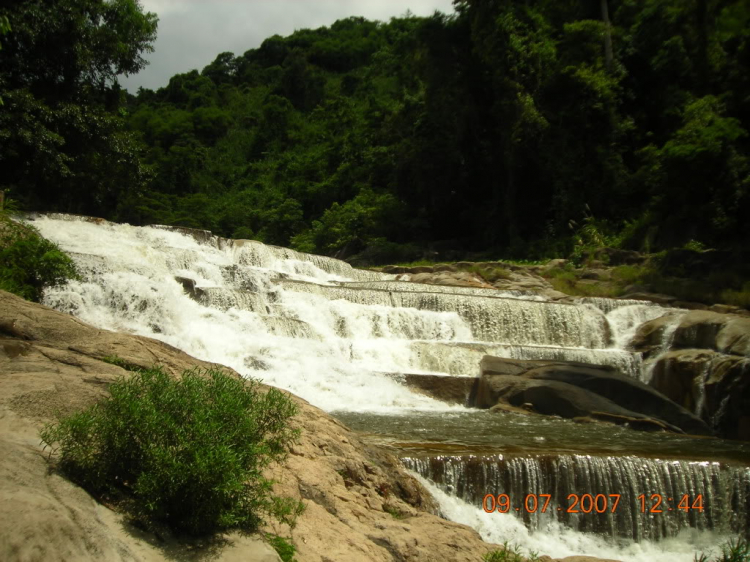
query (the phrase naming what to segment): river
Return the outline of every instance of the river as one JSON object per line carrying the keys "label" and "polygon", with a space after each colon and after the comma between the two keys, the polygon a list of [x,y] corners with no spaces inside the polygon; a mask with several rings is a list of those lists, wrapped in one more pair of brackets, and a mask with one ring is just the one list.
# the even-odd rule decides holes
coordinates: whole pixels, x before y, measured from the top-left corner
{"label": "river", "polygon": [[[391,375],[397,373],[475,377],[483,354],[523,359],[566,359],[613,366],[629,376],[648,382],[640,356],[625,349],[639,324],[671,311],[650,303],[586,298],[575,304],[545,302],[542,298],[482,289],[440,287],[395,281],[391,275],[353,269],[345,262],[248,241],[227,241],[204,232],[165,227],[135,227],[62,215],[30,216],[30,222],[75,259],[83,279],[45,291],[44,303],[98,327],[156,338],[199,358],[227,365],[243,374],[293,392],[338,417],[369,440],[389,446],[435,495],[445,517],[474,526],[486,540],[501,543],[507,539],[527,552],[560,556],[587,554],[629,561],[693,561],[693,555],[738,535],[749,535],[750,447],[748,443],[639,432],[623,428],[538,417],[504,416],[445,403],[408,389]],[[547,510],[533,504],[548,501]]]}

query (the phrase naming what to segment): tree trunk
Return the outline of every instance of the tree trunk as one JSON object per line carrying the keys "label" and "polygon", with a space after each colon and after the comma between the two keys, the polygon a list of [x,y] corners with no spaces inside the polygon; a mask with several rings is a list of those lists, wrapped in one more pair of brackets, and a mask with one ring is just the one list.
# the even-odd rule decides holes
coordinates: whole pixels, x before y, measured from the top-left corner
{"label": "tree trunk", "polygon": [[605,55],[606,67],[608,71],[611,71],[613,60],[612,40],[611,31],[611,26],[608,11],[608,5],[607,0],[601,0],[600,3],[601,7],[602,19],[605,25],[605,36],[604,40],[605,46]]}
{"label": "tree trunk", "polygon": [[696,23],[698,43],[698,54],[696,64],[698,71],[698,76],[699,82],[698,87],[699,91],[702,95],[706,95],[710,90],[709,86],[710,80],[708,45],[708,31],[709,17],[707,0],[697,0],[696,5]]}

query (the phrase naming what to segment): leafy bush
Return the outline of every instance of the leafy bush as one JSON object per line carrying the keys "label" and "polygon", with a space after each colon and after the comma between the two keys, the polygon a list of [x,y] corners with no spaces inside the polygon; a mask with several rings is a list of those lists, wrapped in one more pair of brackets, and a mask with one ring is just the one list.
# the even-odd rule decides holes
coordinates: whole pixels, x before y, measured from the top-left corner
{"label": "leafy bush", "polygon": [[13,222],[0,212],[0,289],[14,293],[28,300],[39,301],[45,287],[60,284],[70,279],[78,278],[78,274],[72,260],[56,245],[40,236],[35,229]]}
{"label": "leafy bush", "polygon": [[296,552],[296,548],[284,537],[269,534],[266,538],[277,553],[283,562],[296,562],[294,555]]}
{"label": "leafy bush", "polygon": [[518,545],[511,545],[508,541],[504,541],[502,550],[494,550],[487,553],[483,556],[483,562],[523,562],[526,560],[533,562],[539,560],[538,554],[535,552],[531,552],[528,556],[528,558],[524,558]]}
{"label": "leafy bush", "polygon": [[136,372],[130,377],[111,384],[109,397],[88,409],[47,425],[40,433],[46,448],[59,444],[59,465],[65,474],[95,494],[123,499],[122,506],[137,519],[149,526],[159,523],[192,534],[204,534],[231,528],[252,531],[262,524],[264,512],[290,524],[302,510],[302,503],[271,495],[272,481],[263,477],[263,471],[270,463],[283,459],[288,445],[298,438],[298,431],[290,428],[288,421],[297,411],[296,405],[279,390],[260,391],[257,382],[237,379],[215,369],[185,371],[178,380],[157,367]]}
{"label": "leafy bush", "polygon": [[750,310],[750,282],[746,282],[743,286],[741,290],[737,290],[727,289],[721,292],[721,301],[728,304],[745,308]]}

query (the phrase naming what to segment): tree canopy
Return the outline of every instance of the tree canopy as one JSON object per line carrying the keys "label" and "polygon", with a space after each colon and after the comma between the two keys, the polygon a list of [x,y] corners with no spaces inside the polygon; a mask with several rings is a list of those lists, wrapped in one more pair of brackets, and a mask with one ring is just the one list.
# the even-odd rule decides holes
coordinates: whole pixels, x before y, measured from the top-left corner
{"label": "tree canopy", "polygon": [[[383,23],[352,17],[318,29],[301,29],[287,37],[273,36],[243,54],[221,53],[206,68],[173,76],[165,87],[125,96],[116,83],[116,73],[138,71],[154,37],[156,19],[130,0],[35,0],[1,9],[14,31],[3,37],[0,73],[5,108],[0,115],[0,142],[11,173],[4,180],[31,207],[93,213],[137,224],[163,223],[205,228],[226,236],[242,237],[369,262],[415,259],[426,255],[483,252],[521,257],[567,255],[577,237],[570,227],[585,220],[624,248],[657,250],[696,241],[711,248],[744,248],[750,241],[750,137],[750,2],[746,0],[602,0],[598,2],[454,0],[455,12],[423,18],[406,15]],[[80,42],[59,46],[65,31],[87,29]],[[107,139],[96,151],[87,148],[94,137]],[[8,60],[32,48],[35,55]]]}
{"label": "tree canopy", "polygon": [[0,112],[0,160],[5,171],[2,187],[12,189],[27,207],[42,210],[54,209],[107,215],[114,208],[119,198],[144,186],[146,177],[138,156],[138,146],[118,113],[125,96],[117,81],[117,75],[137,73],[146,64],[141,53],[151,51],[156,32],[157,20],[154,14],[144,14],[137,0],[30,0],[23,2],[0,2],[0,20],[8,20],[10,29],[3,39],[3,48],[0,52],[0,92],[6,105]]}

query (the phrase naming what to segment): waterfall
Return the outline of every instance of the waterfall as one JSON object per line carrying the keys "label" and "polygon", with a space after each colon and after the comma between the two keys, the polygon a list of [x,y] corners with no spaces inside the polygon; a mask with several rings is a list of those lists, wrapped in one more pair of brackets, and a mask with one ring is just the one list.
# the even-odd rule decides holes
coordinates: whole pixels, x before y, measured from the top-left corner
{"label": "waterfall", "polygon": [[[240,373],[293,392],[328,412],[376,412],[411,424],[420,411],[443,417],[468,410],[424,396],[398,383],[393,373],[426,373],[477,376],[479,359],[486,354],[516,359],[554,359],[612,366],[631,377],[643,378],[641,355],[627,351],[627,344],[640,323],[667,313],[675,314],[674,328],[664,333],[666,351],[680,314],[640,300],[590,299],[576,303],[558,303],[525,293],[407,283],[377,272],[358,270],[341,261],[246,240],[226,240],[205,231],[165,226],[139,227],[68,215],[35,215],[28,218],[43,235],[69,253],[82,274],[81,279],[45,290],[44,303],[100,328],[157,338],[201,359],[227,365]],[[506,532],[547,555],[602,554],[622,540],[638,541],[631,550],[685,552],[684,532],[696,532],[703,538],[691,546],[715,545],[724,532],[747,534],[748,469],[711,462],[670,461],[623,456],[591,456],[565,450],[565,454],[530,457],[404,459],[409,467],[440,484],[441,490],[429,482],[444,511],[474,526],[489,540],[502,542]],[[548,513],[485,514],[480,507],[486,493],[510,495],[516,501],[531,494],[550,494],[556,509]],[[705,512],[676,510],[667,518],[637,511],[639,494],[673,497],[703,497]],[[621,507],[615,513],[577,514],[557,511],[570,494],[620,494]],[[587,453],[586,426],[576,426],[576,452]],[[614,549],[611,557],[637,562],[654,559]],[[656,557],[668,561],[693,560],[670,554]]]}
{"label": "waterfall", "polygon": [[[705,461],[663,460],[630,456],[565,455],[518,457],[460,457],[402,458],[406,466],[462,500],[491,512],[500,511],[515,515],[532,531],[543,529],[555,522],[578,531],[642,541],[674,537],[686,529],[750,536],[750,468]],[[488,493],[495,497],[486,499]]]}

